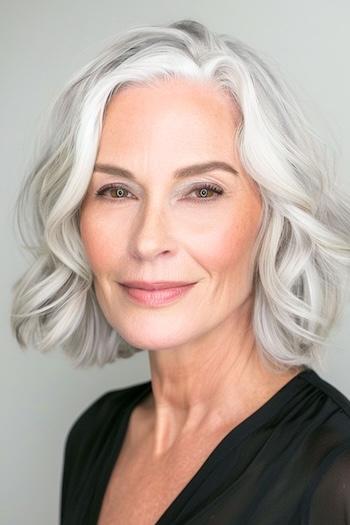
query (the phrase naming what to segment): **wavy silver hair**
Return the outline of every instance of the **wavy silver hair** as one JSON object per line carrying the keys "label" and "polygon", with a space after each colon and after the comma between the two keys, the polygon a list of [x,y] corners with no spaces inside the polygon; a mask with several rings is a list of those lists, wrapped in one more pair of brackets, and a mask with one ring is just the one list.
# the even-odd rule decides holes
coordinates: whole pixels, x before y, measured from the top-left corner
{"label": "wavy silver hair", "polygon": [[303,365],[310,365],[319,359],[319,350],[345,305],[350,263],[350,199],[336,185],[326,158],[326,147],[309,125],[290,89],[251,48],[230,36],[213,33],[202,24],[192,20],[181,20],[166,26],[135,26],[119,35],[92,61],[80,70],[64,89],[50,109],[50,116],[38,140],[38,150],[16,204],[17,227],[24,246],[33,256],[31,266],[14,285],[11,326],[21,348],[33,343],[42,352],[59,345],[73,359],[75,366],[103,365],[120,357],[128,357],[143,349],[131,347],[107,322],[96,299],[92,274],[85,255],[79,232],[79,210],[93,171],[105,110],[111,97],[120,88],[139,83],[151,85],[153,80],[177,77],[211,80],[231,94],[240,111],[241,121],[236,138],[241,161],[249,175],[258,185],[263,199],[263,219],[255,246],[253,329],[261,355],[277,370]]}

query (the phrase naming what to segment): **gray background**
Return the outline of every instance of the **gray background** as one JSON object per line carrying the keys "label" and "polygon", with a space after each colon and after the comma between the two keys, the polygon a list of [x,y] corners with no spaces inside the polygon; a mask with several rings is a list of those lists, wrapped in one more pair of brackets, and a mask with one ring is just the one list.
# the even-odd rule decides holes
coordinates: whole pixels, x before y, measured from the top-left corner
{"label": "gray background", "polygon": [[[161,1],[78,0],[22,1],[2,2],[0,29],[1,79],[1,158],[2,162],[0,204],[2,230],[1,275],[2,358],[1,375],[1,483],[0,525],[46,525],[58,523],[58,512],[64,438],[72,422],[85,407],[105,391],[144,381],[150,378],[147,353],[97,369],[75,370],[68,358],[56,351],[43,355],[34,350],[21,351],[11,335],[8,321],[12,284],[25,268],[25,258],[19,249],[13,232],[12,217],[15,198],[29,161],[36,132],[49,104],[72,74],[95,55],[114,34],[134,24],[171,22],[181,18],[193,18],[205,23],[213,30],[231,34],[240,38],[277,62],[281,71],[293,86],[320,134],[336,149],[338,176],[348,192],[350,184],[348,179],[350,122],[348,98],[350,91],[350,79],[348,62],[350,9],[348,0],[295,0],[291,1],[271,0]],[[350,397],[350,384],[348,377],[350,354],[348,349],[350,310],[348,305],[342,319],[333,332],[323,368],[319,373]]]}

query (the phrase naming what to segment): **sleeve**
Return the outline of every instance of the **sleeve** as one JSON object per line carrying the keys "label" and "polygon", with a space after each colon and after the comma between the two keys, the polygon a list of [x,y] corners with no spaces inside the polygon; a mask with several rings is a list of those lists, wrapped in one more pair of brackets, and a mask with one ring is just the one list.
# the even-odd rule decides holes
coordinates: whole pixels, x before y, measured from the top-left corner
{"label": "sleeve", "polygon": [[302,523],[306,525],[350,525],[350,442],[330,452],[322,463],[309,490],[306,508],[306,514]]}

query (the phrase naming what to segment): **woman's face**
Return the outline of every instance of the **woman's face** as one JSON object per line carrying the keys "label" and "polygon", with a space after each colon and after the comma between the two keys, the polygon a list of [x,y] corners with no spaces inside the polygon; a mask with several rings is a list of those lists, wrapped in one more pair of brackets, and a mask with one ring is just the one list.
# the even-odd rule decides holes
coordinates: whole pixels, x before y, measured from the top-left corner
{"label": "woman's face", "polygon": [[[203,337],[231,318],[233,329],[246,300],[251,300],[253,267],[252,249],[260,224],[262,207],[259,193],[242,168],[233,142],[239,116],[229,96],[210,85],[205,86],[190,80],[158,81],[156,86],[129,86],[115,94],[107,107],[94,172],[81,208],[80,230],[87,257],[93,273],[97,299],[107,320],[127,342],[136,347],[150,349],[175,348]],[[131,298],[121,283],[127,280],[162,281],[183,281],[195,284],[183,295],[168,303],[159,305],[142,304]],[[225,163],[233,169],[223,169],[223,165],[208,171],[198,169],[188,170],[186,176],[176,176],[179,170],[211,162]],[[120,172],[107,172],[102,165],[121,168],[133,174],[132,180]]]}

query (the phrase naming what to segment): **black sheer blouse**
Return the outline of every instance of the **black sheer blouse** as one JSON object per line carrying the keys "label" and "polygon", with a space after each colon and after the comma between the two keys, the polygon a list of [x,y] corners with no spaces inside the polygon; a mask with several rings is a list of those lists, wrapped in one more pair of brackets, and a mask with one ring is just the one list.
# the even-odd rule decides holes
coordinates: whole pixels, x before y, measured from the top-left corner
{"label": "black sheer blouse", "polygon": [[[350,402],[340,391],[323,379],[312,368],[307,368],[294,377],[260,408],[228,433],[217,445],[196,473],[159,519],[157,525],[350,525]],[[152,390],[151,380],[143,383],[105,393],[84,410],[71,427],[66,438],[61,486],[60,525],[96,525],[107,485],[123,441],[132,409]]]}

